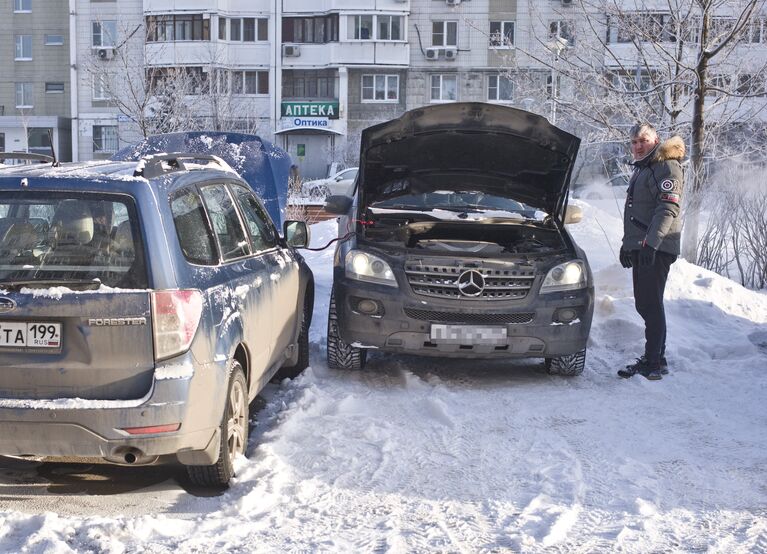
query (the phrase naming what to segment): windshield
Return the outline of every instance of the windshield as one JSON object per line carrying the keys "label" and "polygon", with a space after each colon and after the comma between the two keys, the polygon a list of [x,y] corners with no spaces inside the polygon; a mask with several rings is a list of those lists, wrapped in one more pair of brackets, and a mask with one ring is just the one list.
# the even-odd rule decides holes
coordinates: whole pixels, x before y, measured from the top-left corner
{"label": "windshield", "polygon": [[425,193],[403,195],[373,203],[370,207],[372,213],[389,213],[395,211],[404,211],[423,212],[440,219],[465,219],[474,220],[490,218],[505,218],[525,220],[543,220],[547,214],[527,205],[508,198],[477,191],[436,191]]}
{"label": "windshield", "polygon": [[40,193],[27,192],[0,193],[0,286],[77,286],[104,285],[123,288],[147,288],[147,277],[133,201],[125,196],[110,197],[102,194]]}

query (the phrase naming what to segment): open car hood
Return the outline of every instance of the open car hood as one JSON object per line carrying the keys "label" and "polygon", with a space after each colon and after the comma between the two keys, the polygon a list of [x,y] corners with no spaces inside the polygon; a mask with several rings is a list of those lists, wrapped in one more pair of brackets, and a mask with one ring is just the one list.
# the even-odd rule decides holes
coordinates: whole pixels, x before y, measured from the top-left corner
{"label": "open car hood", "polygon": [[553,216],[563,217],[570,177],[581,139],[552,126],[545,118],[519,109],[484,103],[449,103],[410,110],[398,118],[363,130],[361,137],[360,172],[358,176],[359,204],[361,212],[375,202],[398,196],[438,191],[472,190],[512,199],[544,211]]}

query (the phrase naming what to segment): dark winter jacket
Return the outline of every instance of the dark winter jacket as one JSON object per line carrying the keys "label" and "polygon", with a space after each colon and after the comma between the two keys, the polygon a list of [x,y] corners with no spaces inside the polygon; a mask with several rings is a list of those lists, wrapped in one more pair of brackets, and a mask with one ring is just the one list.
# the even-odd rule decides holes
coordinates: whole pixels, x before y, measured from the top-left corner
{"label": "dark winter jacket", "polygon": [[628,250],[639,250],[644,242],[654,249],[676,255],[680,254],[681,230],[680,210],[683,188],[683,172],[681,162],[685,154],[685,146],[681,137],[675,136],[658,145],[646,158],[635,163],[634,171],[630,180],[624,212],[624,226],[623,249]]}

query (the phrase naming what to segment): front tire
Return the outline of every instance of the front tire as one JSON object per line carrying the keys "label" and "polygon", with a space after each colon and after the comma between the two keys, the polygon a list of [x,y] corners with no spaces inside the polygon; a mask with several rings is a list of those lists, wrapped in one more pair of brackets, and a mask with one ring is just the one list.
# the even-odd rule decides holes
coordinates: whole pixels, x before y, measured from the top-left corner
{"label": "front tire", "polygon": [[329,368],[334,369],[355,370],[359,370],[363,369],[366,361],[366,350],[361,348],[350,345],[342,340],[339,333],[336,306],[334,290],[331,295],[328,318],[327,345],[327,359]]}
{"label": "front tire", "polygon": [[222,419],[220,425],[220,440],[218,461],[214,465],[200,466],[187,466],[188,475],[193,483],[203,486],[226,486],[234,475],[233,462],[237,455],[244,455],[248,439],[249,414],[247,384],[242,367],[236,359],[232,363],[228,389]]}
{"label": "front tire", "polygon": [[552,375],[571,376],[577,376],[583,373],[585,365],[586,349],[574,354],[565,356],[545,359],[545,366],[548,373]]}

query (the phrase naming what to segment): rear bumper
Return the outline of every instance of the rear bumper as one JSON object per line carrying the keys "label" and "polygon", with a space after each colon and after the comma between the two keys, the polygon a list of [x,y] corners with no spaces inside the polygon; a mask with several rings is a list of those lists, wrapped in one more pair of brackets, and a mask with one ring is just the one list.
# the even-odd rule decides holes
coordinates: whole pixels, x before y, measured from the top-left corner
{"label": "rear bumper", "polygon": [[[385,287],[342,278],[335,283],[336,303],[340,335],[345,342],[363,347],[428,356],[467,358],[527,358],[532,357],[547,358],[574,354],[586,348],[593,312],[593,288],[534,296],[521,301],[468,303],[431,298],[425,301],[397,288]],[[487,344],[452,342],[431,340],[431,328],[434,323],[486,327],[505,328],[506,338]],[[355,310],[353,304],[359,298],[376,300],[383,308],[383,316],[364,315]],[[574,309],[578,314],[577,319],[569,324],[555,323],[555,313],[564,308]],[[509,316],[517,313],[523,323],[494,323],[493,318]]]}
{"label": "rear bumper", "polygon": [[[132,452],[138,463],[145,462],[162,455],[191,453],[206,450],[217,436],[226,392],[227,362],[195,365],[190,354],[167,362],[170,367],[189,362],[195,370],[188,375],[179,376],[177,371],[173,378],[155,379],[151,390],[144,398],[124,401],[67,399],[55,400],[0,400],[0,454],[12,455],[96,457],[117,463],[125,462],[125,453]],[[133,436],[123,429],[173,424],[180,424],[178,431]]]}

